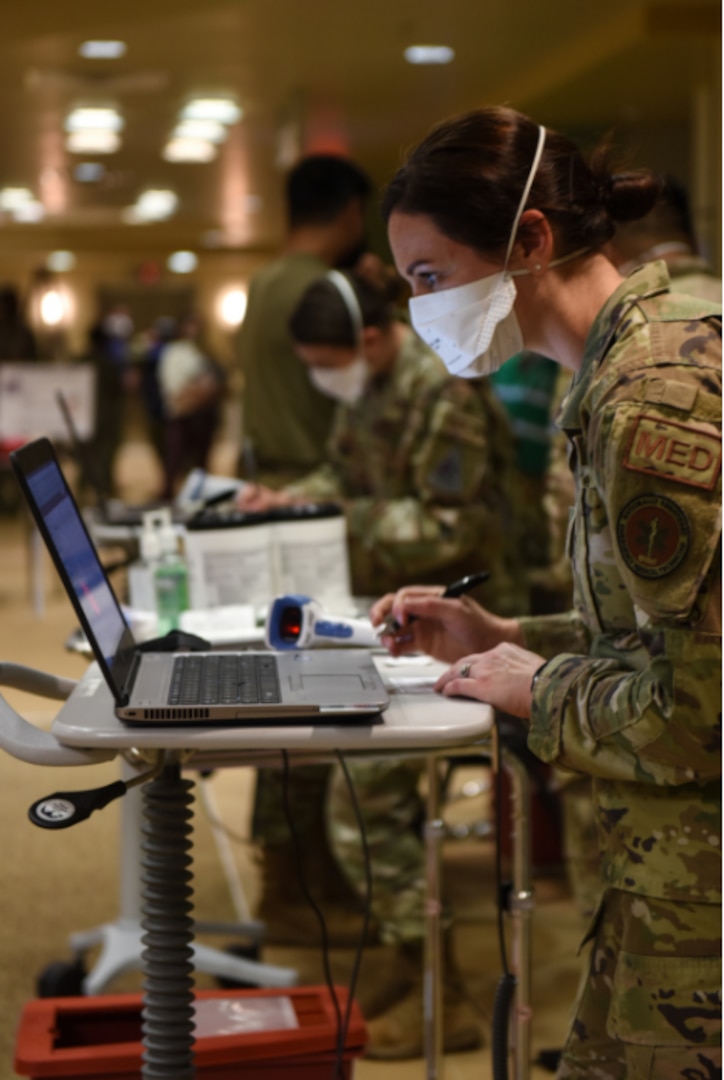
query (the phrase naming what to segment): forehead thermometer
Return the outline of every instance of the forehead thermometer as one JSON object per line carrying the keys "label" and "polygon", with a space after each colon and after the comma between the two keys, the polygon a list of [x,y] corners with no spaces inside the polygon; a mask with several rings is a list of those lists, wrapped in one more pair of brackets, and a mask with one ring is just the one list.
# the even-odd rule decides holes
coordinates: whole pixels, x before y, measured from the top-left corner
{"label": "forehead thermometer", "polygon": [[265,639],[267,646],[276,650],[290,650],[317,647],[344,646],[367,647],[378,645],[378,634],[367,619],[359,619],[335,616],[326,611],[322,605],[310,597],[298,594],[290,594],[275,598],[270,606],[265,628]]}

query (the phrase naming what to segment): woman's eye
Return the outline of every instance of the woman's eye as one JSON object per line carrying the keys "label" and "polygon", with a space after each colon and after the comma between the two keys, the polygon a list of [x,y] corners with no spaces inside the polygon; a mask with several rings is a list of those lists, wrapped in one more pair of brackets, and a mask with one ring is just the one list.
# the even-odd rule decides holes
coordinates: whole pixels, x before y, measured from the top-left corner
{"label": "woman's eye", "polygon": [[439,282],[439,276],[437,272],[431,271],[427,272],[418,272],[418,282],[427,289],[431,290],[435,288]]}

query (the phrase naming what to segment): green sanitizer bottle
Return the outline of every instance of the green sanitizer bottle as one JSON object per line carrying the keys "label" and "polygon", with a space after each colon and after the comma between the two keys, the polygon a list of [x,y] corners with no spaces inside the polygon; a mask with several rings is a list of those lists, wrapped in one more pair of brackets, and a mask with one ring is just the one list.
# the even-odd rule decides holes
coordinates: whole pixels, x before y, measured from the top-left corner
{"label": "green sanitizer bottle", "polygon": [[161,636],[178,627],[181,613],[189,608],[188,575],[187,567],[179,551],[179,539],[169,516],[160,526],[161,558],[155,569],[154,581],[158,622],[157,633]]}

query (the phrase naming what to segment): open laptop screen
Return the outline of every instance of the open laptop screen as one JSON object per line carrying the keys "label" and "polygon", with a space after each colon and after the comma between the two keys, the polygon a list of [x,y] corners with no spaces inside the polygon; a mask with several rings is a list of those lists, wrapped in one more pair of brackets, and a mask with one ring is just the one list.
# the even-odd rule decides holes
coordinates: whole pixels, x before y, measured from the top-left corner
{"label": "open laptop screen", "polygon": [[12,454],[13,462],[39,526],[98,661],[103,665],[119,700],[122,696],[122,683],[130,657],[128,653],[133,647],[133,639],[108,580],[50,444],[47,440],[39,440]]}

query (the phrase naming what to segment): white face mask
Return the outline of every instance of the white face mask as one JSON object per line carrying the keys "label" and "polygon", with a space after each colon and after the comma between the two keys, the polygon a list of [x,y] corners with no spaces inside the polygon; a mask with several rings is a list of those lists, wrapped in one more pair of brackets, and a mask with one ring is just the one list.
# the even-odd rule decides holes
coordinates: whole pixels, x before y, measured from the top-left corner
{"label": "white face mask", "polygon": [[356,404],[363,396],[370,374],[368,363],[364,357],[358,356],[350,364],[343,367],[321,367],[313,366],[309,368],[309,376],[313,384],[323,393],[349,406]]}
{"label": "white face mask", "polygon": [[411,298],[409,307],[412,325],[421,338],[440,356],[451,374],[467,378],[480,377],[494,372],[511,357],[522,350],[524,346],[519,324],[513,308],[517,294],[513,278],[529,271],[508,271],[507,266],[515,240],[519,221],[537,171],[545,141],[545,130],[541,125],[537,147],[527,181],[515,216],[508,244],[503,270],[476,281],[442,291]]}

